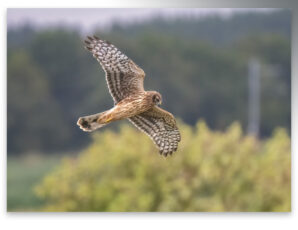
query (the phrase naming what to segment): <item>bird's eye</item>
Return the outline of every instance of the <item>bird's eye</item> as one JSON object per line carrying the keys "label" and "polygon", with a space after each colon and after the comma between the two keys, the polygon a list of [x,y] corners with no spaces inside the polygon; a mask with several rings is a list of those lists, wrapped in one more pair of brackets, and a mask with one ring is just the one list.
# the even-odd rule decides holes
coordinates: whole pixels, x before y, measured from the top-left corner
{"label": "bird's eye", "polygon": [[158,95],[154,95],[152,98],[154,104],[156,105],[160,105],[162,101],[161,97]]}

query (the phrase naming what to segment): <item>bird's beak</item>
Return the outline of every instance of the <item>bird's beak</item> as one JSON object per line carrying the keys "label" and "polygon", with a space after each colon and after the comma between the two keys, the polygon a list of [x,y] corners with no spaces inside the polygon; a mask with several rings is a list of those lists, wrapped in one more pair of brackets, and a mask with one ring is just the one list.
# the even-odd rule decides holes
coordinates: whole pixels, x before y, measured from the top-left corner
{"label": "bird's beak", "polygon": [[162,105],[162,101],[160,101],[159,105]]}

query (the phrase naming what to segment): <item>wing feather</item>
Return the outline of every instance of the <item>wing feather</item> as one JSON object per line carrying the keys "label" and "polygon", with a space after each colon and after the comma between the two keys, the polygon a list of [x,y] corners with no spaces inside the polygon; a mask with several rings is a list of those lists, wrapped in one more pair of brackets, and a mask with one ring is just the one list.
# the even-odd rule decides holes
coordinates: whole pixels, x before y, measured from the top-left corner
{"label": "wing feather", "polygon": [[160,154],[162,154],[165,156],[170,155],[177,150],[181,137],[180,133],[173,115],[170,113],[162,109],[155,106],[151,109],[145,112],[133,117],[129,118],[129,121],[133,124],[139,129],[144,132],[150,137],[160,150]]}
{"label": "wing feather", "polygon": [[139,67],[135,63],[108,41],[102,40],[95,36],[90,38],[88,35],[88,40],[85,41],[86,45],[86,48],[90,51],[100,64],[104,70],[106,74],[106,79],[109,91],[113,98],[115,103],[116,104],[123,99],[133,94],[139,93],[140,91],[144,91],[143,82],[145,75],[144,71]]}

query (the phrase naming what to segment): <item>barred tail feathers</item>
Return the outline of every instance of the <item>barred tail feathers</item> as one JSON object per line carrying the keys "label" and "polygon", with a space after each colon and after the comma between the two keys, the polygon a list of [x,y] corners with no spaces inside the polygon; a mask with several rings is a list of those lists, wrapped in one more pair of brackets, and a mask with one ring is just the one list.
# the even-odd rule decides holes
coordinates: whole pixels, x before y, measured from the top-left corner
{"label": "barred tail feathers", "polygon": [[109,123],[109,120],[108,111],[106,111],[104,112],[92,115],[81,117],[78,120],[77,124],[82,130],[87,132],[91,132],[95,130],[104,126]]}

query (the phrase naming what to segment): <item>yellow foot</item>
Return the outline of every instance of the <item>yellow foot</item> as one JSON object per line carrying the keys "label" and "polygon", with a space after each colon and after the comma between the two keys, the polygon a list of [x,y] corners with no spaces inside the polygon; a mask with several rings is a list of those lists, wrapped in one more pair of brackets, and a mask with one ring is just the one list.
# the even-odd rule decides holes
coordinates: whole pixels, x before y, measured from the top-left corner
{"label": "yellow foot", "polygon": [[105,122],[106,123],[110,122],[112,119],[112,117],[108,118]]}

